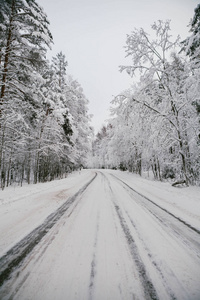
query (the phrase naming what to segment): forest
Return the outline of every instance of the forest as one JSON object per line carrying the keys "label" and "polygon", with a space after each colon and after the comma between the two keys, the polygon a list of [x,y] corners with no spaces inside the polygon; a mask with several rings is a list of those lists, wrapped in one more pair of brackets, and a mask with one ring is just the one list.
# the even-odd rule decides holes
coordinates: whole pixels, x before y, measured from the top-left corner
{"label": "forest", "polygon": [[22,184],[24,181],[28,183],[32,182],[36,183],[61,178],[72,170],[84,165],[87,154],[90,150],[91,138],[93,131],[90,124],[90,116],[88,112],[88,101],[83,92],[81,85],[66,71],[68,63],[63,52],[58,53],[50,63],[46,58],[47,49],[52,47],[53,39],[51,33],[48,28],[49,22],[45,13],[35,0],[24,1],[20,0],[1,0],[0,23],[0,118],[0,155],[1,177],[1,189],[15,182]]}
{"label": "forest", "polygon": [[198,5],[190,24],[190,36],[181,42],[179,35],[175,40],[170,33],[170,21],[157,21],[150,27],[150,33],[145,32],[142,28],[133,30],[127,37],[125,49],[127,57],[131,57],[132,65],[119,67],[121,71],[126,71],[129,75],[139,79],[128,89],[123,91],[112,100],[111,115],[108,125],[102,127],[93,144],[93,164],[98,168],[111,168],[125,170],[141,175],[152,173],[155,180],[171,180],[174,186],[178,184],[195,184],[200,185],[200,57],[200,5]]}
{"label": "forest", "polygon": [[155,179],[160,180],[170,179],[176,183],[193,184],[200,185],[200,49],[200,4],[196,8],[190,24],[190,35],[182,42],[179,37],[174,39],[170,34],[170,21],[157,21],[151,26],[149,34],[141,28],[136,29],[127,35],[125,55],[132,58],[132,65],[119,67],[121,72],[126,72],[131,76],[137,78],[134,84],[123,91],[112,100],[111,109],[111,117],[107,125],[102,127],[95,137],[91,122],[88,106],[88,101],[79,82],[66,72],[68,63],[65,56],[61,51],[50,61],[46,59],[47,52],[53,44],[53,38],[49,28],[49,22],[46,14],[35,0],[0,0],[1,9],[0,14],[0,167],[1,185],[2,189],[14,183],[22,184],[43,182],[65,177],[68,173],[81,167],[96,168],[108,168],[126,170],[142,175],[146,172],[152,172]]}

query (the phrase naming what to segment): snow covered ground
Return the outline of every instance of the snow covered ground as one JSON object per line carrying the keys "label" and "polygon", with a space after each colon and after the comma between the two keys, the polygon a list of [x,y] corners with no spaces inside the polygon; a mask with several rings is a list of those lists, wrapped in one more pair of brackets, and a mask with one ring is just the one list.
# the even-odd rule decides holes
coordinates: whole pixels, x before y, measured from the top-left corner
{"label": "snow covered ground", "polygon": [[[200,300],[200,188],[196,187],[180,188],[171,187],[170,184],[150,181],[130,173],[110,170],[82,170],[64,179],[46,183],[21,187],[10,187],[0,192],[0,258],[0,299],[32,299],[36,300],[89,299],[181,299]],[[49,225],[52,219],[57,220]]]}

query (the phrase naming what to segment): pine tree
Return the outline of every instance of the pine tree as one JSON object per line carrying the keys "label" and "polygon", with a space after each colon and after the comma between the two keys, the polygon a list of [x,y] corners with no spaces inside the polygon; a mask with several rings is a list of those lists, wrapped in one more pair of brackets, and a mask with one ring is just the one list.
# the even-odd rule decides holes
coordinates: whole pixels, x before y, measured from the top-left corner
{"label": "pine tree", "polygon": [[[52,41],[52,36],[48,29],[48,22],[45,14],[43,11],[34,0],[29,0],[25,1],[19,0],[1,0],[1,12],[0,16],[1,20],[1,33],[0,37],[1,43],[1,82],[0,103],[2,106],[8,90],[14,94],[24,94],[24,89],[28,81],[31,82],[32,74],[42,62],[44,63],[46,50],[43,45],[49,46]],[[25,71],[27,75],[24,75]]]}
{"label": "pine tree", "polygon": [[48,22],[46,15],[37,3],[33,0],[21,1],[23,0],[0,0],[1,9],[0,16],[0,43],[1,47],[0,58],[0,123],[1,137],[0,154],[1,174],[2,188],[5,184],[6,173],[8,173],[7,180],[15,175],[10,175],[12,170],[21,170],[21,178],[23,181],[24,167],[27,163],[26,158],[28,155],[27,149],[31,138],[31,130],[38,107],[40,107],[40,91],[38,87],[43,81],[40,71],[44,66],[46,62],[45,53],[46,55],[46,46],[50,46],[52,40],[52,36],[48,29]]}
{"label": "pine tree", "polygon": [[182,50],[184,50],[186,54],[187,55],[193,60],[194,60],[197,62],[195,63],[200,62],[200,4],[198,4],[194,11],[194,16],[189,25],[190,27],[191,36],[190,36],[187,38],[182,42],[183,46]]}
{"label": "pine tree", "polygon": [[73,133],[72,140],[74,147],[75,161],[78,166],[85,165],[87,161],[88,154],[91,150],[92,137],[93,133],[90,123],[91,117],[88,113],[88,104],[89,102],[85,96],[82,88],[78,81],[69,76],[68,78],[66,90],[66,97],[67,103],[69,110],[70,119]]}

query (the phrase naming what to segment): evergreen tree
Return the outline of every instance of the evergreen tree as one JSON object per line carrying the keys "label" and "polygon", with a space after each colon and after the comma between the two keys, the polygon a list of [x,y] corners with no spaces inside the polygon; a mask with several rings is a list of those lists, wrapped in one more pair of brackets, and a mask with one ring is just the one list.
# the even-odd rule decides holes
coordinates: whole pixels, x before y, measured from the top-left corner
{"label": "evergreen tree", "polygon": [[86,153],[89,148],[91,131],[89,124],[90,119],[87,112],[87,102],[80,85],[76,80],[72,84],[68,82],[66,72],[67,62],[62,51],[53,57],[51,65],[46,59],[46,47],[50,47],[53,40],[48,28],[49,22],[42,8],[33,0],[0,0],[1,9],[0,14],[0,127],[0,146],[1,188],[16,181],[22,184],[25,178],[29,184],[34,177],[34,182],[50,180],[64,176],[69,170],[73,169],[86,162]]}
{"label": "evergreen tree", "polygon": [[200,4],[198,4],[194,11],[194,16],[189,25],[190,27],[191,36],[190,36],[187,38],[182,42],[183,46],[182,50],[184,50],[189,57],[197,62],[199,62],[200,60]]}
{"label": "evergreen tree", "polygon": [[0,104],[2,105],[7,92],[9,89],[9,94],[12,93],[17,95],[22,94],[27,84],[36,73],[32,72],[37,70],[38,65],[44,62],[46,50],[43,45],[49,46],[52,41],[52,36],[48,29],[48,22],[45,14],[38,4],[33,0],[21,1],[23,0],[1,0],[1,9],[0,20],[1,32],[0,36],[1,44],[1,81]]}
{"label": "evergreen tree", "polygon": [[[30,129],[35,114],[35,110],[40,100],[40,92],[38,88],[38,83],[44,81],[40,75],[40,70],[45,63],[46,46],[49,46],[52,41],[52,37],[48,29],[48,23],[46,15],[37,3],[33,0],[26,1],[18,0],[4,0],[0,2],[1,7],[0,20],[0,43],[1,47],[0,58],[0,117],[1,139],[0,159],[1,167],[1,178],[4,181],[6,171],[10,174],[10,169],[6,170],[6,165],[11,166],[12,160],[16,162],[19,161],[24,165],[19,155],[26,156],[22,149],[28,142]],[[8,147],[9,143],[11,146],[9,151]],[[17,158],[17,151],[19,157]]]}

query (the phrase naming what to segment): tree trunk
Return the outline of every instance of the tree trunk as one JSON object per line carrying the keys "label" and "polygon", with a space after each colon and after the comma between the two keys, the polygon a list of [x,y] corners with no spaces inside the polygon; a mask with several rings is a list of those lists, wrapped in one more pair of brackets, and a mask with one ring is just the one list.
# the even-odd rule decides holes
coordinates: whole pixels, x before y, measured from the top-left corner
{"label": "tree trunk", "polygon": [[[178,128],[178,135],[179,141],[180,151],[179,153],[181,157],[182,163],[183,174],[184,174],[186,185],[190,184],[189,183],[189,179],[187,175],[187,169],[185,156],[183,146],[183,142],[180,131]],[[179,126],[179,123],[178,124]]]}
{"label": "tree trunk", "polygon": [[141,152],[138,157],[138,172],[141,177],[142,174],[142,165]]}
{"label": "tree trunk", "polygon": [[[0,171],[2,168],[3,154],[4,143],[5,133],[5,127],[6,127],[4,124],[2,135],[1,145],[0,154]],[[1,130],[1,126],[0,128]]]}
{"label": "tree trunk", "polygon": [[12,158],[12,151],[11,149],[10,157],[8,165],[7,176],[7,181],[6,186],[7,188],[9,184],[10,174],[10,170]]}
{"label": "tree trunk", "polygon": [[[3,71],[2,84],[0,96],[0,105],[4,104],[3,103],[3,98],[5,94],[6,83],[8,72],[9,59],[11,50],[12,33],[13,27],[13,19],[15,7],[15,0],[13,0],[12,3],[12,5],[10,19],[8,33],[6,46],[6,50],[5,54],[4,63]],[[0,118],[2,114],[2,107],[0,107]],[[1,127],[1,123],[0,125]]]}
{"label": "tree trunk", "polygon": [[6,179],[6,174],[4,168],[1,172],[1,186],[2,190],[4,190]]}
{"label": "tree trunk", "polygon": [[170,91],[171,101],[171,109],[176,119],[177,129],[176,127],[178,138],[180,150],[179,154],[180,154],[182,162],[182,166],[183,172],[185,179],[186,185],[190,184],[189,183],[189,179],[187,175],[187,169],[185,156],[184,152],[183,143],[183,139],[181,133],[179,119],[179,114],[177,108],[176,110],[176,106],[173,101],[172,96]]}
{"label": "tree trunk", "polygon": [[34,184],[36,184],[38,180],[38,175],[39,161],[39,151],[36,156],[36,160],[34,174]]}
{"label": "tree trunk", "polygon": [[27,163],[27,183],[30,184],[30,180],[31,168],[31,153],[29,148],[28,158]]}
{"label": "tree trunk", "polygon": [[157,157],[157,162],[158,170],[159,180],[162,181],[162,179],[160,169],[160,164],[158,159]]}
{"label": "tree trunk", "polygon": [[24,178],[25,162],[25,158],[23,164],[22,162],[21,175],[21,186],[22,186]]}

